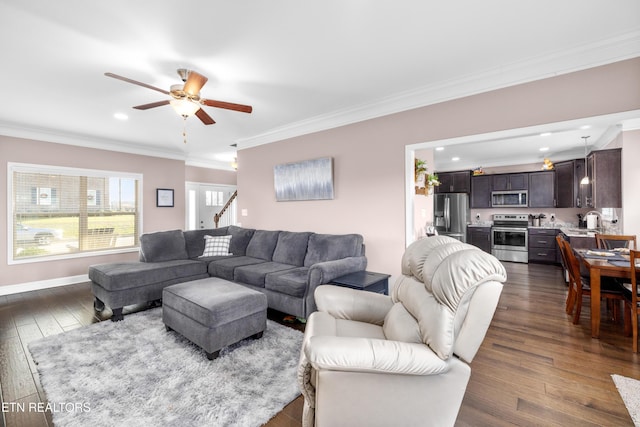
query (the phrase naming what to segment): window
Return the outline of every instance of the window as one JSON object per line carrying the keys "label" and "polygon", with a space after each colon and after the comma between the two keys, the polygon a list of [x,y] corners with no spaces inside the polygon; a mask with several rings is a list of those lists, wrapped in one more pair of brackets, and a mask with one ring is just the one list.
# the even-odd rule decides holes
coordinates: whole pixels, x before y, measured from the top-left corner
{"label": "window", "polygon": [[224,192],[220,191],[212,191],[209,190],[205,191],[205,206],[223,206],[224,204]]}
{"label": "window", "polygon": [[138,236],[141,229],[141,199],[142,175],[117,172],[10,163],[8,170],[8,202],[9,210],[8,221],[9,263],[40,261],[44,258],[52,259],[70,257],[96,252],[133,249],[138,247]]}

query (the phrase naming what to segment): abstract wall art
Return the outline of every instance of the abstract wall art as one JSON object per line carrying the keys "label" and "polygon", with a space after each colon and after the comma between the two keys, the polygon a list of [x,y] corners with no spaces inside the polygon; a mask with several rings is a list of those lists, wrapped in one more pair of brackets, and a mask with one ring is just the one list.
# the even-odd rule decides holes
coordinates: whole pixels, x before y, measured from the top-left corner
{"label": "abstract wall art", "polygon": [[323,200],[334,199],[333,176],[333,159],[328,157],[284,164],[274,166],[274,184],[277,201]]}

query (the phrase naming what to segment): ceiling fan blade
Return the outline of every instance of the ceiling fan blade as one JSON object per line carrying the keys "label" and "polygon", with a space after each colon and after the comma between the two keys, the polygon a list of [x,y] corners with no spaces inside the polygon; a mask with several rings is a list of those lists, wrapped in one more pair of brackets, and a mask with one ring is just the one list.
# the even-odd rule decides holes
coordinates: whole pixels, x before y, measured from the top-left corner
{"label": "ceiling fan blade", "polygon": [[226,109],[243,112],[248,113],[252,113],[252,107],[247,105],[238,104],[220,101],[205,99],[200,101],[201,103],[208,106]]}
{"label": "ceiling fan blade", "polygon": [[196,116],[206,125],[210,125],[215,123],[215,121],[201,108],[195,112]]}
{"label": "ceiling fan blade", "polygon": [[161,93],[169,95],[169,92],[165,90],[134,80],[121,76],[108,72],[104,74],[106,75],[105,76],[109,77],[123,81],[133,84],[157,91]]}
{"label": "ceiling fan blade", "polygon": [[185,83],[183,88],[184,92],[192,96],[195,96],[199,94],[200,90],[204,85],[207,82],[208,78],[194,71],[190,71],[188,75],[187,81]]}
{"label": "ceiling fan blade", "polygon": [[163,100],[165,101],[160,101],[152,103],[136,106],[132,107],[135,109],[141,110],[145,110],[165,105],[167,105],[171,102],[168,100]]}

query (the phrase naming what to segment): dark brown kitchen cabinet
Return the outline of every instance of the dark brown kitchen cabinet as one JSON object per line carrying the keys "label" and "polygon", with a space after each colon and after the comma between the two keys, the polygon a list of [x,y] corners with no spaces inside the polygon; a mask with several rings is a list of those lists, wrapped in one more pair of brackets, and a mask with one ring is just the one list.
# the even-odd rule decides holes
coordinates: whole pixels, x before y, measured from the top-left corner
{"label": "dark brown kitchen cabinet", "polygon": [[491,208],[491,188],[492,176],[490,175],[471,176],[471,208]]}
{"label": "dark brown kitchen cabinet", "polygon": [[583,158],[568,161],[555,163],[555,171],[556,177],[555,181],[556,199],[556,208],[580,208],[585,206],[584,193],[580,186],[580,182],[583,178],[585,174]]}
{"label": "dark brown kitchen cabinet", "polygon": [[529,228],[528,239],[528,254],[529,262],[559,263],[561,259],[555,236],[561,231],[557,229],[545,228]]}
{"label": "dark brown kitchen cabinet", "polygon": [[520,190],[527,190],[529,182],[528,179],[528,173],[519,173],[515,174],[500,174],[492,175],[492,190],[495,191]]}
{"label": "dark brown kitchen cabinet", "polygon": [[435,187],[435,193],[470,193],[470,183],[471,173],[468,171],[445,172],[437,173],[440,185]]}
{"label": "dark brown kitchen cabinet", "polygon": [[535,208],[550,207],[555,207],[555,171],[545,171],[541,172],[534,172],[529,174],[529,207]]}
{"label": "dark brown kitchen cabinet", "polygon": [[590,184],[585,186],[586,198],[586,206],[590,208],[620,208],[622,204],[621,183],[621,149],[610,149],[591,152],[587,158],[587,173],[589,177]]}
{"label": "dark brown kitchen cabinet", "polygon": [[488,253],[491,253],[491,227],[477,226],[467,226],[467,242],[472,245],[476,246]]}

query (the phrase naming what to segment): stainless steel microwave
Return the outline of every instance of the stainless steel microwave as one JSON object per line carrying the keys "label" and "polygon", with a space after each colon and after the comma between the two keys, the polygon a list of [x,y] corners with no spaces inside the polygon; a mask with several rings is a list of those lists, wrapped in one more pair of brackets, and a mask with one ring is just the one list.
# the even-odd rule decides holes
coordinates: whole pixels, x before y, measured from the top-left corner
{"label": "stainless steel microwave", "polygon": [[528,207],[528,191],[524,190],[519,190],[515,191],[493,191],[491,194],[492,207]]}

